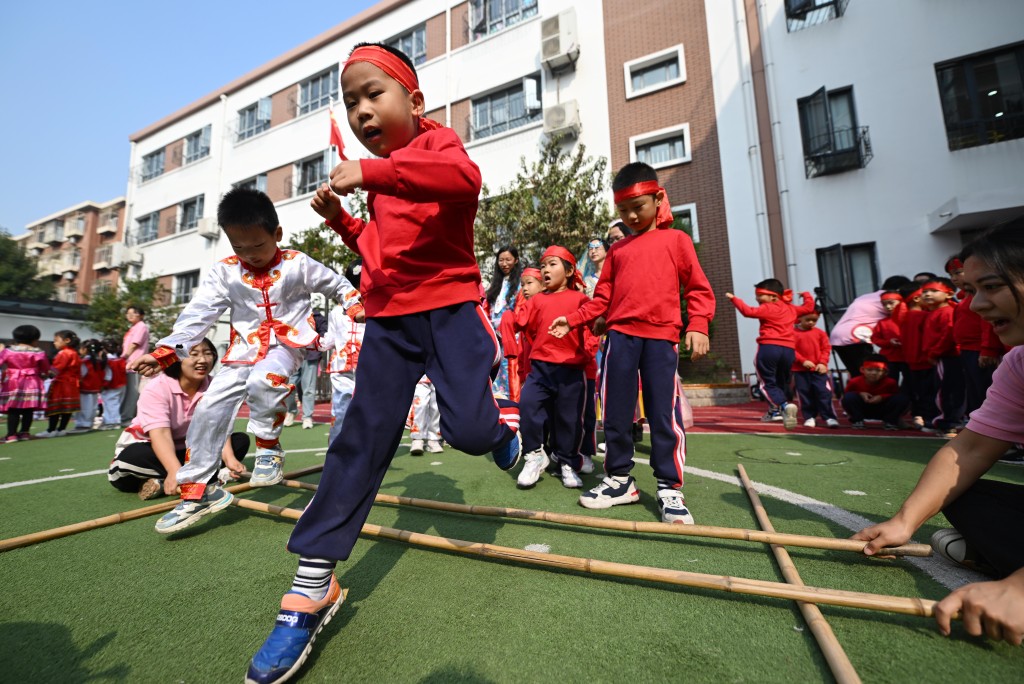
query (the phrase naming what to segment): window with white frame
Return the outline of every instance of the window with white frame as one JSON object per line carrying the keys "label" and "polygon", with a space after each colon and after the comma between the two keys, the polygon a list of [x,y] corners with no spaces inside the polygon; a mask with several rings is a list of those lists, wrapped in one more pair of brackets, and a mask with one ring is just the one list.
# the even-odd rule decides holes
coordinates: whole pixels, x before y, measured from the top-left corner
{"label": "window with white frame", "polygon": [[271,112],[271,98],[265,97],[238,112],[239,117],[236,141],[241,141],[254,136],[270,128]]}
{"label": "window with white frame", "polygon": [[161,175],[164,171],[165,153],[165,149],[162,148],[157,151],[144,156],[142,160],[141,180],[146,181]]}
{"label": "window with white frame", "polygon": [[521,127],[541,120],[542,115],[540,93],[540,74],[534,74],[509,87],[472,100],[472,139],[476,140]]}
{"label": "window with white frame", "polygon": [[234,188],[240,188],[260,191],[266,193],[267,191],[267,174],[260,174],[251,178],[240,181],[234,184]]}
{"label": "window with white frame", "polygon": [[136,243],[141,244],[152,241],[157,239],[159,232],[159,212],[154,212],[137,219]]}
{"label": "window with white frame", "polygon": [[677,45],[624,63],[625,90],[627,99],[647,94],[685,82],[686,74],[683,44]]}
{"label": "window with white frame", "polygon": [[687,203],[689,204],[677,205],[671,208],[673,216],[676,221],[676,226],[688,233],[695,244],[700,240],[698,227],[696,205],[695,203]]}
{"label": "window with white frame", "polygon": [[178,305],[190,302],[199,283],[200,275],[200,271],[194,271],[175,275],[174,279],[173,304]]}
{"label": "window with white frame", "polygon": [[401,51],[411,59],[416,66],[426,61],[426,53],[425,24],[421,24],[407,32],[400,35],[386,42],[388,46],[395,48]]}
{"label": "window with white frame", "polygon": [[62,299],[65,303],[77,303],[77,288],[74,283],[70,283],[64,286]]}
{"label": "window with white frame", "polygon": [[692,154],[689,127],[688,123],[629,137],[630,157],[631,162],[642,162],[648,164],[656,169],[689,162]]}
{"label": "window with white frame", "polygon": [[322,182],[326,182],[329,177],[331,149],[329,149],[318,155],[301,161],[296,164],[295,177],[297,179],[295,191],[299,195],[315,192]]}
{"label": "window with white frame", "polygon": [[211,137],[212,125],[207,126],[185,137],[184,146],[184,163],[189,164],[209,156],[210,152]]}
{"label": "window with white frame", "polygon": [[339,80],[339,68],[335,66],[330,69],[308,79],[300,83],[299,115],[304,114],[326,106],[334,99],[338,98]]}
{"label": "window with white frame", "polygon": [[514,25],[526,19],[538,15],[538,0],[470,0],[470,40],[476,40]]}
{"label": "window with white frame", "polygon": [[177,228],[178,232],[194,229],[198,227],[199,220],[203,217],[204,207],[204,195],[200,195],[184,201],[180,204],[178,213],[179,217]]}

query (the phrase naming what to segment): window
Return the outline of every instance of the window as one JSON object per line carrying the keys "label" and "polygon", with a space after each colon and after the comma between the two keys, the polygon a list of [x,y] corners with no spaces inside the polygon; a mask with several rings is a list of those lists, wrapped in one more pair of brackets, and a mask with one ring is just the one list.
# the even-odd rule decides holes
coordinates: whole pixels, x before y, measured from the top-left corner
{"label": "window", "polygon": [[177,227],[177,232],[193,229],[198,227],[199,220],[203,217],[204,205],[204,195],[200,195],[182,202],[179,206],[179,221]]}
{"label": "window", "polygon": [[521,127],[541,120],[540,79],[538,74],[527,78],[512,86],[479,98],[472,101],[472,139],[476,140]]}
{"label": "window", "polygon": [[205,127],[185,137],[184,152],[184,164],[190,164],[210,155],[211,132],[212,128],[210,124]]}
{"label": "window", "polygon": [[237,141],[245,140],[266,130],[270,127],[271,111],[271,98],[266,97],[239,111]]}
{"label": "window", "polygon": [[805,160],[805,173],[807,178],[831,174],[864,167],[873,156],[867,127],[858,127],[852,87],[828,91],[823,87],[811,95],[797,101],[798,106]]}
{"label": "window", "polygon": [[672,213],[676,221],[676,227],[680,228],[685,232],[690,235],[695,244],[700,240],[697,221],[696,204],[694,203],[672,206]]}
{"label": "window", "polygon": [[141,180],[146,181],[161,175],[164,171],[165,149],[160,150],[144,156],[142,162],[142,169]]}
{"label": "window", "polygon": [[470,40],[472,41],[514,25],[530,17],[536,16],[538,12],[537,0],[470,0]]}
{"label": "window", "polygon": [[176,275],[174,278],[174,288],[172,304],[179,305],[190,302],[199,283],[200,273],[197,269],[196,271]]}
{"label": "window", "polygon": [[399,49],[411,59],[416,66],[422,63],[426,60],[425,24],[421,24],[410,31],[390,40],[386,42],[387,45]]}
{"label": "window", "polygon": [[656,169],[691,161],[691,141],[689,131],[689,123],[631,137],[629,138],[631,162],[645,162]]}
{"label": "window", "polygon": [[785,12],[787,20],[787,30],[791,32],[796,31],[844,16],[849,0],[785,0]]}
{"label": "window", "polygon": [[329,149],[319,155],[296,163],[296,194],[300,195],[315,192],[320,184],[328,181],[332,151]]}
{"label": "window", "polygon": [[936,73],[947,134],[949,150],[955,150],[995,143],[1024,137],[1024,42],[1013,46],[936,65]]}
{"label": "window", "polygon": [[154,212],[140,218],[137,222],[136,243],[141,244],[158,239],[159,212]]}
{"label": "window", "polygon": [[627,99],[652,92],[683,83],[686,79],[683,45],[679,45],[624,63],[624,73]]}
{"label": "window", "polygon": [[103,294],[112,291],[111,281],[107,280],[96,280],[92,286],[92,291],[93,295]]}
{"label": "window", "polygon": [[73,283],[69,283],[63,288],[62,295],[62,300],[67,303],[77,303],[77,288]]}
{"label": "window", "polygon": [[233,187],[255,190],[266,193],[267,191],[267,174],[258,174],[260,175],[238,182]]}
{"label": "window", "polygon": [[302,82],[300,86],[300,94],[299,115],[304,114],[318,109],[327,106],[331,100],[337,98],[339,86],[339,68],[335,66],[329,70]]}
{"label": "window", "polygon": [[831,317],[829,328],[856,297],[878,290],[878,274],[875,242],[849,245],[838,244],[816,250],[819,279],[822,291],[818,293],[822,298],[826,315]]}

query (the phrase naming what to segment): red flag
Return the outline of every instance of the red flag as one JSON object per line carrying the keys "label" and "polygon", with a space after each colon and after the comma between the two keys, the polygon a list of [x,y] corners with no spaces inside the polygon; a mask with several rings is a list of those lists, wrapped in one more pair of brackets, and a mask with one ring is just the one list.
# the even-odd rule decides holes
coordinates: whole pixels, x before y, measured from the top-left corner
{"label": "red flag", "polygon": [[335,116],[332,102],[329,106],[329,111],[331,128],[330,133],[330,144],[336,147],[341,160],[348,160],[344,153],[344,144],[339,125]]}

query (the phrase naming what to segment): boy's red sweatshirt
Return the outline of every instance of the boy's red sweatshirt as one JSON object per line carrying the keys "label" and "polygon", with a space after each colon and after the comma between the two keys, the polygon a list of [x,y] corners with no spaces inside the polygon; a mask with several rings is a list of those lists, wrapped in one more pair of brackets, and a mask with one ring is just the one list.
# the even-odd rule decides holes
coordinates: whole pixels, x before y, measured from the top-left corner
{"label": "boy's red sweatshirt", "polygon": [[961,351],[978,351],[981,356],[998,357],[1004,353],[1004,347],[994,332],[991,325],[969,308],[973,299],[973,294],[965,294],[963,299],[956,305],[953,318],[953,333],[955,342]]}
{"label": "boy's red sweatshirt", "polygon": [[683,231],[667,228],[650,230],[627,237],[613,244],[609,250],[593,298],[566,318],[572,328],[591,322],[600,316],[606,316],[608,329],[641,338],[667,340],[675,344],[681,339],[682,327],[679,293],[682,287],[687,304],[688,330],[707,334],[709,323],[715,313],[715,295],[697,259],[691,238]]}
{"label": "boy's red sweatshirt", "polygon": [[792,367],[792,371],[803,372],[811,372],[801,364],[807,360],[811,361],[816,365],[821,364],[827,366],[831,349],[828,336],[823,330],[817,327],[806,330],[802,330],[794,327],[795,339],[794,343],[795,361]]}
{"label": "boy's red sweatshirt", "polygon": [[470,160],[458,136],[450,127],[421,132],[405,147],[394,151],[388,158],[360,160],[364,188],[368,193],[369,223],[355,218],[343,211],[327,224],[364,260],[360,286],[367,317],[404,315],[479,299],[480,274],[474,251],[473,228],[481,185],[481,176],[477,165]]}
{"label": "boy's red sweatshirt", "polygon": [[923,328],[921,344],[923,361],[935,361],[945,356],[954,356],[958,354],[953,332],[953,319],[955,311],[955,305],[945,305],[928,312]]}
{"label": "boy's red sweatshirt", "polygon": [[526,336],[532,340],[531,361],[540,361],[576,367],[583,369],[592,361],[598,348],[599,340],[593,336],[588,328],[574,328],[561,339],[547,333],[548,329],[553,321],[560,316],[566,316],[575,311],[583,304],[590,301],[585,294],[570,288],[559,292],[542,292],[527,300],[526,305],[516,310],[515,319],[516,328],[523,331]]}
{"label": "boy's red sweatshirt", "polygon": [[755,318],[761,321],[757,343],[776,345],[790,348],[794,348],[795,342],[795,322],[798,317],[814,311],[815,305],[813,297],[807,292],[802,292],[803,303],[798,307],[794,305],[780,300],[764,303],[754,307],[748,305],[738,297],[734,297],[731,301],[738,311],[747,318]]}
{"label": "boy's red sweatshirt", "polygon": [[[879,347],[880,353],[890,362],[902,362],[906,361],[900,335],[900,325],[890,316],[879,321],[872,330],[871,343]],[[897,340],[901,344],[894,344]]]}
{"label": "boy's red sweatshirt", "polygon": [[908,309],[900,323],[900,337],[906,362],[911,370],[924,370],[932,367],[923,355],[922,341],[923,329],[928,312],[920,309]]}
{"label": "boy's red sweatshirt", "polygon": [[845,388],[845,392],[863,393],[864,392],[874,395],[882,396],[887,398],[896,394],[899,390],[898,384],[893,378],[887,377],[875,384],[870,384],[864,376],[857,376],[848,381]]}

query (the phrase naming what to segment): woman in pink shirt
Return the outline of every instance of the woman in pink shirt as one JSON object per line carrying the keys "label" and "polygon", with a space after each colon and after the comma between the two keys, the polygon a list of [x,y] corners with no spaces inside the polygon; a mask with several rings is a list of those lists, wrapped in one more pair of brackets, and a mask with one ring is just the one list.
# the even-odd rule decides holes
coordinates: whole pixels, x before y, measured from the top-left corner
{"label": "woman in pink shirt", "polygon": [[[145,310],[137,306],[128,306],[125,311],[125,318],[131,325],[123,338],[122,355],[128,365],[133,361],[149,352],[149,329],[144,320]],[[121,409],[123,424],[129,424],[136,415],[137,405],[142,387],[140,384],[141,376],[134,372],[129,372],[126,379],[126,387],[125,394]]]}
{"label": "woman in pink shirt", "polygon": [[1014,346],[999,366],[982,407],[972,412],[967,428],[935,453],[912,492],[892,519],[859,531],[853,538],[869,542],[864,552],[871,556],[884,547],[906,543],[917,529],[941,511],[954,527],[937,531],[932,538],[932,546],[938,554],[996,577],[996,581],[980,582],[960,587],[936,605],[935,614],[941,633],[949,635],[951,616],[960,611],[966,632],[1020,645],[1024,636],[1024,527],[1020,523],[1024,508],[1024,486],[982,478],[1014,444],[1024,442],[1024,349],[1016,345],[1024,345],[1024,218],[997,228],[967,246],[960,256],[964,264],[964,289],[975,296],[969,307],[988,323],[1004,344]]}
{"label": "woman in pink shirt", "polygon": [[[108,472],[108,479],[115,488],[127,492],[137,492],[142,500],[152,499],[162,494],[175,495],[177,488],[176,473],[186,459],[185,438],[196,407],[210,383],[209,374],[218,359],[215,347],[207,338],[191,350],[189,357],[169,367],[145,385],[138,402],[138,412],[131,424],[122,434],[115,447],[115,455]],[[249,449],[250,441],[246,433],[236,432],[231,435],[222,452],[222,460],[234,479],[245,471],[241,461]]]}

